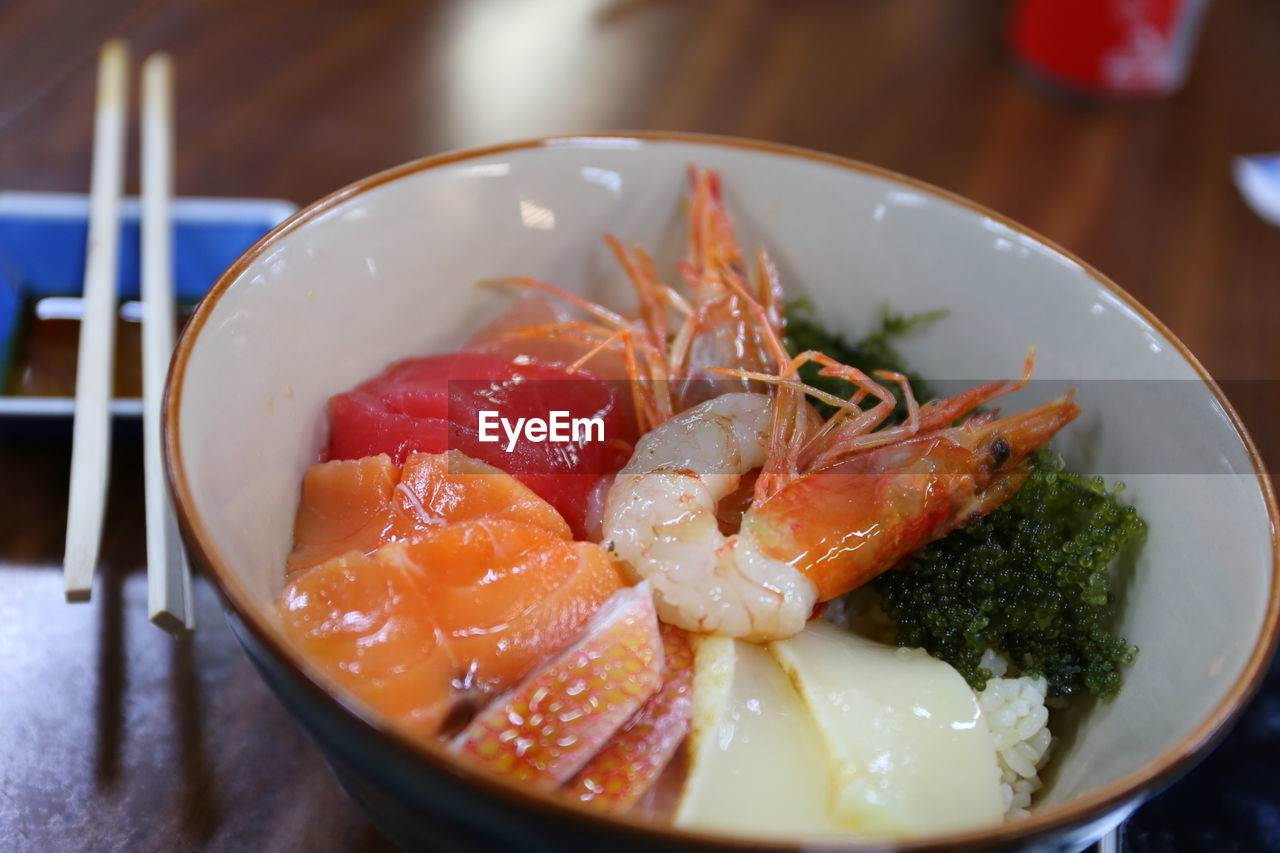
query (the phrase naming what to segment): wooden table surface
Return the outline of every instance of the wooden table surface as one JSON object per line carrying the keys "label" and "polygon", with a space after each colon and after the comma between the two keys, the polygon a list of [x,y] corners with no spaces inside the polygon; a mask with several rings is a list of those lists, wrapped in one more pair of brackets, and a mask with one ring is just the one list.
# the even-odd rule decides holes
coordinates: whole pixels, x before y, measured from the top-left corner
{"label": "wooden table surface", "polygon": [[[627,128],[677,129],[752,136],[816,148],[876,163],[969,196],[1031,226],[1096,265],[1154,309],[1218,377],[1273,380],[1280,368],[1280,232],[1248,212],[1228,179],[1232,155],[1280,149],[1280,5],[1270,0],[1222,0],[1211,7],[1189,84],[1169,101],[1127,108],[1067,106],[1024,84],[1003,51],[1004,2],[568,0],[475,0],[471,2],[209,2],[10,0],[0,5],[0,189],[83,190],[88,182],[96,49],[108,35],[128,36],[138,57],[156,48],[172,51],[177,63],[178,188],[182,194],[283,197],[303,204],[370,172],[440,150],[545,134]],[[136,435],[117,439],[101,572],[91,605],[64,605],[60,573],[68,468],[68,433],[4,433],[0,443],[0,849],[383,849],[387,843],[342,795],[318,754],[259,680],[224,624],[213,591],[198,582],[199,633],[177,643],[146,622],[140,451]],[[1244,413],[1274,462],[1275,426],[1258,413]]]}

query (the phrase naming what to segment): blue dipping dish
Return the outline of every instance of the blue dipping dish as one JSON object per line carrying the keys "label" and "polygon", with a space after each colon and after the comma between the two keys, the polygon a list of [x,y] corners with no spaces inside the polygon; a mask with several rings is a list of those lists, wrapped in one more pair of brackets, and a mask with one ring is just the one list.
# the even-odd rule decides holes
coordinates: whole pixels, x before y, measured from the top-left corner
{"label": "blue dipping dish", "polygon": [[[87,233],[88,197],[83,194],[0,192],[0,375],[6,388],[25,310],[42,297],[79,297],[82,291]],[[197,302],[224,270],[265,233],[296,211],[296,205],[282,200],[219,198],[178,198],[172,203],[175,298],[179,302]],[[136,197],[123,200],[117,286],[120,301],[137,300],[140,294],[140,206]],[[73,397],[0,396],[0,416],[70,417],[74,410]],[[110,408],[116,416],[136,417],[141,415],[141,400],[116,398]]]}

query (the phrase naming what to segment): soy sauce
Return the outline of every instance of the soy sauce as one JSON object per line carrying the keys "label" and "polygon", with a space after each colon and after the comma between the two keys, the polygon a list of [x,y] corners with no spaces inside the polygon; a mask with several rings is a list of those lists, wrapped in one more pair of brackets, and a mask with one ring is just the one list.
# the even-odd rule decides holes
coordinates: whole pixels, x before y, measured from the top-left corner
{"label": "soy sauce", "polygon": [[[13,351],[13,357],[3,384],[4,394],[20,397],[74,397],[80,328],[81,322],[76,315],[78,300],[63,300],[52,308],[42,304],[52,300],[42,300],[28,305]],[[116,315],[113,379],[113,398],[140,398],[142,394],[142,348],[139,303],[122,303]],[[180,326],[195,306],[184,305],[178,308],[176,321]]]}

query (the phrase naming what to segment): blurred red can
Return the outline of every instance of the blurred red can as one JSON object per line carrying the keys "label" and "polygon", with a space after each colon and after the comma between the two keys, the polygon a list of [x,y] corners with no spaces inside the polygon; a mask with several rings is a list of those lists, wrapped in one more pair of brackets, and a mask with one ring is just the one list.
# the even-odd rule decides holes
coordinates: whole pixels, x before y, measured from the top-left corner
{"label": "blurred red can", "polygon": [[1185,79],[1205,8],[1209,0],[1018,0],[1011,22],[1010,39],[1017,58],[1033,73],[1065,89],[1084,94],[1115,98],[1146,98],[1167,95],[1179,87]]}

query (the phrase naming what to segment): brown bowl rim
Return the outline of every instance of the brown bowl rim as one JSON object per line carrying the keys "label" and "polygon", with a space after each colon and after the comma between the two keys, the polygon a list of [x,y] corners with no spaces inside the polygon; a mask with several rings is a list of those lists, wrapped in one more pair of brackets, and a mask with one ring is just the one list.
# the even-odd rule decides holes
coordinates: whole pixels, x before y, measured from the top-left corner
{"label": "brown bowl rim", "polygon": [[[1051,836],[1106,817],[1200,760],[1220,738],[1262,682],[1280,630],[1280,514],[1273,486],[1256,446],[1232,404],[1201,363],[1170,329],[1129,293],[1073,253],[1007,217],[959,195],[893,171],[851,159],[780,143],[704,134],[660,131],[624,131],[543,137],[447,152],[414,160],[361,179],[305,207],[264,235],[221,275],[198,306],[179,337],[166,384],[163,413],[165,467],[184,538],[195,559],[241,623],[319,701],[344,714],[367,733],[407,753],[429,770],[459,780],[484,794],[523,811],[542,810],[545,816],[576,822],[600,833],[629,832],[656,841],[730,851],[878,849],[917,851],[936,849],[976,850]],[[413,740],[392,726],[370,719],[330,692],[319,677],[256,610],[249,595],[218,550],[201,518],[196,514],[183,462],[178,424],[187,361],[203,326],[219,300],[254,260],[279,239],[349,199],[403,177],[447,165],[513,151],[579,145],[588,142],[676,143],[743,149],[826,164],[899,183],[990,218],[1068,258],[1162,333],[1208,386],[1242,440],[1259,481],[1271,524],[1272,578],[1268,607],[1258,639],[1240,674],[1222,701],[1184,738],[1152,761],[1096,792],[1034,811],[1029,818],[972,831],[892,842],[862,841],[776,843],[670,828],[627,816],[607,816],[550,795],[518,788],[459,764],[442,749]]]}

